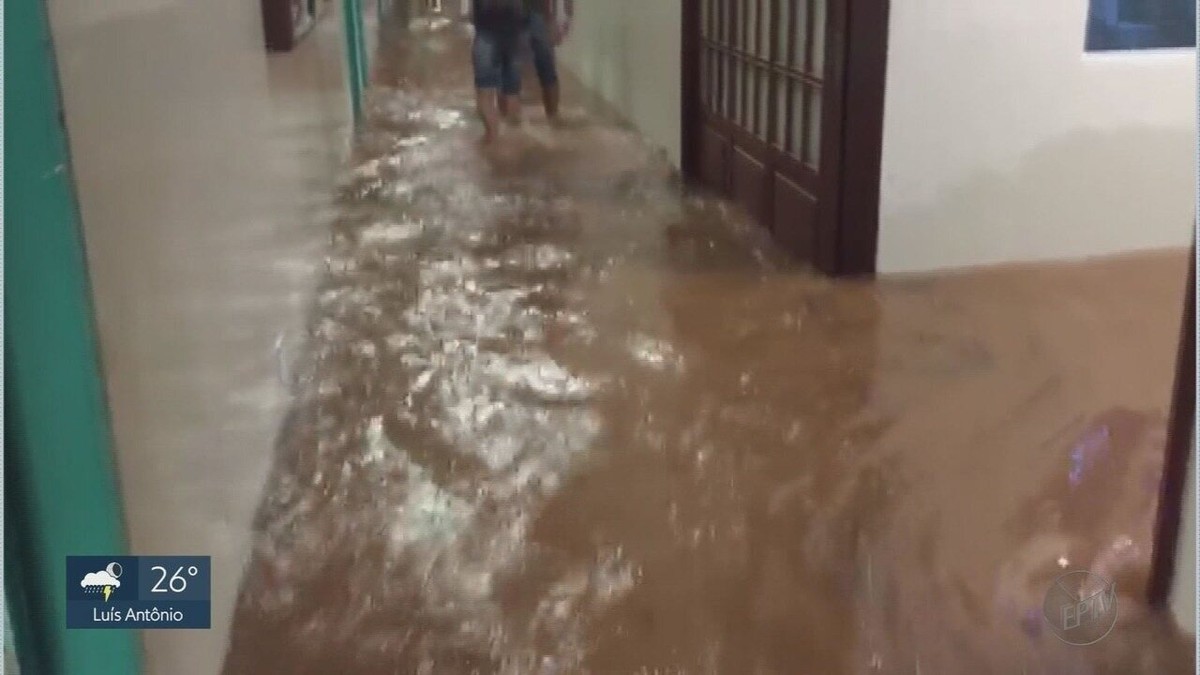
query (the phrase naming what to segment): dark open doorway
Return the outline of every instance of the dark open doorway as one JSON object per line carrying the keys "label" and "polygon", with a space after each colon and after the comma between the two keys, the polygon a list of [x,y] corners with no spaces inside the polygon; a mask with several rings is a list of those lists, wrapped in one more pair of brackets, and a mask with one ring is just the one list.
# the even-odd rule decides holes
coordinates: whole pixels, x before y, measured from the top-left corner
{"label": "dark open doorway", "polygon": [[683,166],[686,177],[720,192],[740,204],[798,258],[831,275],[874,274],[877,243],[888,7],[888,0],[685,0],[683,4]]}

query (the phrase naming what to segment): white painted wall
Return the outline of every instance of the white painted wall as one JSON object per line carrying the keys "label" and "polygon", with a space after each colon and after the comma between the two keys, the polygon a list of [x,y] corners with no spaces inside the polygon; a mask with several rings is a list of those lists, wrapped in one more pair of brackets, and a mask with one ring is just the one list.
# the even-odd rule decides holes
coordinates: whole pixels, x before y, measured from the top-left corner
{"label": "white painted wall", "polygon": [[671,161],[678,167],[680,161],[681,131],[681,0],[575,0],[576,12],[571,36],[561,50],[563,63],[587,85],[597,92],[654,144],[666,150]]}
{"label": "white painted wall", "polygon": [[1195,191],[1196,59],[1192,50],[1091,54],[1083,52],[1087,0],[979,2],[920,0],[913,2],[892,1],[883,154],[879,268],[882,273],[1016,261],[1083,257],[1131,250],[1188,245],[1191,239]]}
{"label": "white painted wall", "polygon": [[[878,269],[882,272],[916,271],[1006,262],[1063,259],[1186,245],[1192,231],[1195,177],[1196,59],[1190,50],[1098,54],[1083,52],[1088,0],[1014,0],[1004,3],[922,0],[918,2],[892,2],[884,136]],[[574,33],[561,52],[565,63],[678,164],[680,139],[680,0],[578,0]]]}
{"label": "white painted wall", "polygon": [[1188,634],[1195,635],[1197,627],[1196,622],[1196,555],[1197,551],[1196,528],[1196,491],[1195,440],[1193,436],[1185,486],[1183,511],[1180,534],[1177,546],[1175,570],[1175,576],[1171,589],[1170,604],[1173,615],[1179,628]]}

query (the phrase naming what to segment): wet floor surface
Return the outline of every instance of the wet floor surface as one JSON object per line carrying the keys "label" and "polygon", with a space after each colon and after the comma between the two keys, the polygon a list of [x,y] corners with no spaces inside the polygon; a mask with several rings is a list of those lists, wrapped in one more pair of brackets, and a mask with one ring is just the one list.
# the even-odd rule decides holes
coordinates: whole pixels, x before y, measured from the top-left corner
{"label": "wet floor surface", "polygon": [[[551,129],[533,114],[496,149],[480,150],[461,29],[420,23],[414,33],[385,40],[371,119],[341,190],[325,278],[314,303],[309,338],[289,359],[295,402],[279,437],[226,657],[225,674],[659,673],[782,674],[898,673],[1161,674],[1192,672],[1191,645],[1141,606],[1185,270],[1184,253],[879,282],[828,282],[796,269],[720,201],[681,192],[660,158],[575,91],[562,128]],[[1060,642],[1042,617],[1043,600],[1058,574],[1085,568],[1117,582],[1119,617],[1113,633],[1088,648]]]}

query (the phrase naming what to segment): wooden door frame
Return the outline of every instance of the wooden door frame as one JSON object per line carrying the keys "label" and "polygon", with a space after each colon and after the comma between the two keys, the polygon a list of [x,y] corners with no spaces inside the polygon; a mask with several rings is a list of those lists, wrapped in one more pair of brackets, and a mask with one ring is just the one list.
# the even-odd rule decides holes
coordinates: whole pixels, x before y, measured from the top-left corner
{"label": "wooden door frame", "polygon": [[[821,177],[826,194],[819,195],[824,210],[817,226],[816,269],[831,276],[875,274],[879,224],[879,207],[888,28],[890,0],[842,0],[843,16],[830,16],[830,38],[844,58],[834,61],[842,66],[831,73],[826,86],[831,91],[840,91],[842,104],[841,123],[827,128],[839,130],[840,154],[830,164],[836,169]],[[703,122],[701,91],[701,0],[682,0],[681,119],[682,141],[681,163],[685,179],[696,180],[701,174],[699,151]]]}
{"label": "wooden door frame", "polygon": [[1196,245],[1192,246],[1176,362],[1176,367],[1155,529],[1147,595],[1151,606],[1164,609],[1169,602],[1172,585],[1179,570],[1175,570],[1188,471],[1195,471],[1195,467],[1190,465],[1191,446],[1194,441],[1196,404]]}

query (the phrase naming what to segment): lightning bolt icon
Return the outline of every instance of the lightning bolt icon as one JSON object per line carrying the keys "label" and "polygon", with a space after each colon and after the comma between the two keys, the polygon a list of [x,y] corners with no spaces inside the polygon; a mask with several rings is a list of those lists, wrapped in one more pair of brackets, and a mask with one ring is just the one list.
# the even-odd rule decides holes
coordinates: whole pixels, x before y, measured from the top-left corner
{"label": "lightning bolt icon", "polygon": [[107,602],[112,592],[112,586],[105,586],[103,589],[103,593],[105,601]]}

